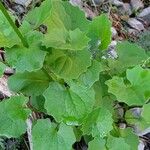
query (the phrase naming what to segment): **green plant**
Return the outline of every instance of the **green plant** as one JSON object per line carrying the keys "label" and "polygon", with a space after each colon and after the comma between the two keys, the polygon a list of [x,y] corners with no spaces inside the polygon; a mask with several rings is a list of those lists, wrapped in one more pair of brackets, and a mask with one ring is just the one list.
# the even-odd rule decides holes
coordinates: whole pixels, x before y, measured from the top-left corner
{"label": "green plant", "polygon": [[[106,14],[104,14],[93,19],[93,21],[88,21],[85,17],[83,12],[78,8],[73,6],[67,2],[59,0],[45,0],[42,4],[29,12],[18,29],[13,24],[13,18],[8,17],[7,13],[1,3],[0,23],[0,47],[4,47],[6,54],[6,62],[1,62],[2,73],[6,64],[16,69],[16,73],[9,78],[8,83],[10,90],[19,94],[1,102],[0,103],[0,136],[17,138],[26,132],[27,128],[26,120],[32,112],[41,112],[47,116],[46,119],[39,119],[33,122],[32,129],[32,141],[34,150],[69,150],[73,148],[74,143],[84,139],[87,145],[89,150],[109,149],[114,150],[120,150],[120,146],[125,150],[133,150],[137,149],[138,143],[138,137],[134,134],[130,128],[122,129],[119,128],[119,122],[127,122],[125,116],[117,118],[115,106],[117,103],[127,110],[134,106],[143,107],[143,112],[141,117],[138,121],[142,120],[143,126],[146,128],[150,123],[148,116],[149,104],[146,104],[150,97],[150,71],[146,66],[148,56],[143,49],[134,44],[127,42],[118,43],[116,49],[118,56],[117,60],[107,57],[107,48],[111,41],[111,24]],[[46,30],[43,35],[40,31],[41,24]]]}

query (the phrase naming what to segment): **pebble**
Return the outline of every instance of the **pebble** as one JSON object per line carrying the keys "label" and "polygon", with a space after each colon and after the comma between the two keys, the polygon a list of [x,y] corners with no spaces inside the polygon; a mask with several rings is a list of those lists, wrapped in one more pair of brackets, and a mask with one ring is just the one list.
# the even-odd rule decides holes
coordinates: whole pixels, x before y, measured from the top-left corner
{"label": "pebble", "polygon": [[140,0],[131,0],[131,2],[130,3],[133,11],[138,11],[140,9],[144,8],[144,5],[142,1]]}
{"label": "pebble", "polygon": [[4,74],[7,75],[11,75],[15,73],[15,70],[9,67],[8,66],[5,70]]}
{"label": "pebble", "polygon": [[112,38],[116,38],[118,35],[118,34],[115,28],[113,27],[111,27],[112,37]]}
{"label": "pebble", "polygon": [[130,15],[132,14],[131,5],[128,3],[124,3],[123,6],[122,10],[121,10],[123,14],[131,16]]}
{"label": "pebble", "polygon": [[118,56],[116,51],[115,48],[117,44],[117,41],[112,41],[109,46],[108,49],[108,57],[114,59],[116,59]]}
{"label": "pebble", "polygon": [[131,27],[139,31],[140,31],[144,30],[144,26],[141,22],[134,18],[129,18],[127,22]]}
{"label": "pebble", "polygon": [[124,123],[119,123],[119,128],[121,129],[125,129],[126,128],[126,124]]}
{"label": "pebble", "polygon": [[143,10],[138,16],[138,18],[141,18],[145,23],[146,21],[146,23],[149,27],[150,23],[150,7],[148,7],[144,9]]}
{"label": "pebble", "polygon": [[142,109],[138,107],[130,109],[131,110],[133,115],[135,116],[133,117],[139,118],[141,115]]}
{"label": "pebble", "polygon": [[96,6],[97,5],[101,5],[104,1],[105,0],[93,0]]}
{"label": "pebble", "polygon": [[12,96],[12,92],[9,90],[7,82],[8,80],[4,75],[1,79],[0,77],[0,92],[3,97],[3,98]]}
{"label": "pebble", "polygon": [[15,0],[15,4],[16,3],[20,5],[24,5],[22,6],[28,7],[29,5],[32,1],[33,0]]}
{"label": "pebble", "polygon": [[123,8],[124,3],[118,0],[111,0],[111,3],[116,6],[118,7],[122,6]]}
{"label": "pebble", "polygon": [[138,150],[144,150],[145,145],[144,145],[143,141],[140,140],[140,142],[138,146]]}
{"label": "pebble", "polygon": [[127,28],[128,34],[131,35],[136,35],[140,32],[138,30],[130,28]]}

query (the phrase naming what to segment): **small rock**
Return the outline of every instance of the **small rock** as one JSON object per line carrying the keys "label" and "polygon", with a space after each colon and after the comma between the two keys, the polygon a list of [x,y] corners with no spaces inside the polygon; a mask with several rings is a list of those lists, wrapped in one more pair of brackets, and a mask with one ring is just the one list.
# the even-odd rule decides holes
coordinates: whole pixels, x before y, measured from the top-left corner
{"label": "small rock", "polygon": [[33,0],[15,0],[15,4],[16,3],[20,5],[24,5],[22,6],[28,7],[29,5],[32,1]]}
{"label": "small rock", "polygon": [[124,110],[122,106],[118,104],[117,103],[114,107],[115,113],[116,118],[123,118],[124,114]]}
{"label": "small rock", "polygon": [[28,138],[30,149],[31,150],[33,150],[33,145],[32,136],[31,131],[32,133],[32,121],[29,117],[26,121],[27,127],[27,132]]}
{"label": "small rock", "polygon": [[11,75],[15,73],[15,70],[9,67],[8,66],[5,70],[4,74],[7,75]]}
{"label": "small rock", "polygon": [[138,30],[130,28],[127,29],[129,35],[136,35],[140,32]]}
{"label": "small rock", "polygon": [[138,150],[144,150],[145,145],[144,145],[143,141],[140,140],[140,142],[138,146]]}
{"label": "small rock", "polygon": [[89,8],[89,7],[86,3],[83,8],[80,8],[85,12],[85,16],[90,20],[92,20],[92,18],[96,17],[97,14],[90,9],[92,8]]}
{"label": "small rock", "polygon": [[139,31],[140,31],[144,30],[144,26],[141,22],[134,18],[130,18],[127,22],[131,27]]}
{"label": "small rock", "polygon": [[131,0],[131,2],[130,3],[133,11],[136,11],[140,9],[144,8],[144,5],[142,1],[140,0]]}
{"label": "small rock", "polygon": [[138,18],[141,18],[145,23],[146,21],[146,23],[149,27],[150,23],[150,7],[146,8],[138,15]]}
{"label": "small rock", "polygon": [[105,0],[93,0],[96,6],[97,5],[101,5],[104,1]]}
{"label": "small rock", "polygon": [[116,44],[117,46],[117,41],[112,41],[110,45],[111,46],[115,48]]}
{"label": "small rock", "polygon": [[124,123],[119,123],[119,128],[121,129],[125,129],[126,128],[126,124]]}
{"label": "small rock", "polygon": [[13,5],[12,8],[18,16],[25,13],[26,12],[25,7],[24,7],[21,5]]}
{"label": "small rock", "polygon": [[137,107],[138,108],[133,108],[131,109],[132,113],[132,114],[135,116],[133,117],[140,118],[142,110],[141,108]]}
{"label": "small rock", "polygon": [[114,59],[116,59],[118,56],[116,51],[115,48],[117,44],[117,42],[116,41],[112,41],[108,48],[108,57]]}
{"label": "small rock", "polygon": [[85,3],[85,4],[81,1],[83,0],[69,0],[70,3],[74,6],[78,6],[81,10],[85,12],[85,16],[89,19],[92,20],[92,18],[93,18],[97,15],[90,9],[92,8],[88,8],[90,7]]}
{"label": "small rock", "polygon": [[4,77],[0,78],[0,96],[1,94],[0,98],[2,95],[2,98],[10,97],[12,94],[12,93],[9,89],[7,83],[7,79],[8,81],[7,77],[3,76]]}
{"label": "small rock", "polygon": [[130,15],[129,16],[132,14],[131,5],[129,3],[124,3],[122,10],[122,13],[126,15]]}
{"label": "small rock", "polygon": [[112,34],[112,38],[116,38],[118,35],[117,31],[116,30],[113,26],[111,29]]}
{"label": "small rock", "polygon": [[123,8],[124,3],[118,0],[111,0],[111,3],[116,6],[118,7],[122,6]]}

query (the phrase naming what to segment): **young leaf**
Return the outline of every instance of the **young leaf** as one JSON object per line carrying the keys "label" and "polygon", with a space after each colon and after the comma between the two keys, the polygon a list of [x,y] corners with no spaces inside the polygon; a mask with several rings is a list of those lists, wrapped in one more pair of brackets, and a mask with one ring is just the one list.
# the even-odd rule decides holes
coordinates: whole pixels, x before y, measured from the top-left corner
{"label": "young leaf", "polygon": [[93,60],[92,63],[93,64],[89,67],[88,67],[87,71],[80,75],[80,77],[76,80],[80,83],[79,84],[83,85],[87,87],[91,87],[95,82],[99,80],[99,76],[100,72],[104,71],[103,70],[103,67],[101,63],[95,60]]}
{"label": "young leaf", "polygon": [[58,131],[56,125],[52,124],[48,119],[46,120],[38,120],[36,124],[34,126],[32,131],[33,149],[34,150],[49,150],[47,149],[55,150],[71,150],[73,143],[74,145],[75,140],[75,136],[72,128],[64,124],[61,124],[60,123]]}
{"label": "young leaf", "polygon": [[141,68],[142,67],[137,66],[132,69],[128,69],[126,73],[126,76],[130,83],[128,84],[124,82],[123,78],[118,77],[116,76],[106,82],[109,88],[108,91],[116,96],[118,101],[127,103],[129,105],[143,105],[150,97],[150,86],[149,88],[150,82],[150,70]]}
{"label": "young leaf", "polygon": [[41,70],[34,72],[27,72],[21,73],[17,73],[9,78],[8,83],[10,90],[14,91],[15,92],[20,92],[24,94],[29,96],[33,95],[37,96],[42,94],[48,86],[51,79],[48,77],[46,73]]}
{"label": "young leaf", "polygon": [[45,34],[45,38],[43,44],[47,47],[52,47],[58,49],[78,50],[81,50],[87,47],[88,45],[89,39],[86,35],[84,31],[86,31],[87,27],[89,22],[86,19],[84,14],[79,8],[75,7],[68,3],[70,2],[65,2],[57,0],[53,1],[52,2],[52,8],[49,17],[42,23],[47,26],[47,33]]}
{"label": "young leaf", "polygon": [[89,66],[91,65],[90,54],[86,49],[81,51],[62,51],[54,49],[53,49],[51,54],[48,56],[47,56],[46,60],[47,64],[54,73],[58,76],[65,79],[75,79],[79,77],[79,75],[86,71]]}
{"label": "young leaf", "polygon": [[106,143],[105,139],[99,138],[94,138],[94,140],[90,141],[88,145],[88,150],[106,150],[105,143],[106,145]]}
{"label": "young leaf", "polygon": [[120,130],[121,136],[122,137],[123,137],[125,141],[130,147],[130,149],[128,150],[134,150],[138,149],[139,140],[138,136],[133,133],[132,129],[128,128],[124,129],[122,129]]}
{"label": "young leaf", "polygon": [[[70,3],[66,2],[63,2],[59,0],[47,0],[42,3],[40,7],[34,9],[28,13],[23,23],[23,26],[25,26],[26,22],[30,23],[32,28],[35,29],[40,25],[42,24],[46,25],[47,29],[47,33],[45,35],[45,39],[43,43],[48,47],[52,47],[61,49],[80,50],[81,50],[88,46],[89,39],[87,38],[86,34],[81,31],[86,31],[89,23],[85,17],[84,13],[77,7],[73,7]],[[37,13],[38,17],[34,17]]]}
{"label": "young leaf", "polygon": [[107,15],[106,14],[102,14],[102,15],[95,18],[94,19],[90,25],[88,33],[88,35],[91,39],[92,41],[92,45],[94,45],[96,43],[98,42],[96,41],[100,41],[101,45],[100,43],[99,49],[102,50],[106,50],[111,41],[111,23]]}
{"label": "young leaf", "polygon": [[144,50],[145,49],[143,49],[135,44],[130,43],[126,41],[124,42],[118,43],[116,49],[116,53],[117,51],[118,58],[114,60],[115,59],[109,59],[108,61],[108,65],[111,70],[112,73],[114,74],[118,74],[118,73],[120,74],[124,72],[127,68],[142,64],[142,62],[146,60],[148,57]]}
{"label": "young leaf", "polygon": [[149,115],[150,109],[150,103],[143,105],[143,110],[141,115],[144,120],[149,124],[150,124],[150,119]]}
{"label": "young leaf", "polygon": [[30,113],[30,110],[26,108],[26,104],[28,99],[23,96],[14,96],[9,99],[5,100],[1,102],[0,103],[0,136],[5,136],[9,138],[12,137],[18,137],[22,134],[26,132],[26,120],[28,117]]}
{"label": "young leaf", "polygon": [[87,114],[87,113],[91,111],[93,106],[95,97],[94,92],[92,89],[88,89],[84,87],[79,86],[74,83],[69,83],[70,87],[69,89],[62,85],[56,82],[51,82],[48,89],[44,92],[45,102],[45,107],[48,113],[49,114],[53,116],[58,122],[65,121],[68,123],[73,124],[78,124],[79,121],[83,121],[82,120]]}
{"label": "young leaf", "polygon": [[82,129],[83,133],[83,134],[87,134],[88,135],[92,134],[93,137],[99,137],[103,138],[103,137],[107,136],[107,135],[113,128],[112,124],[113,122],[112,115],[107,109],[103,108],[100,108],[93,110],[86,118],[83,123]]}
{"label": "young leaf", "polygon": [[114,110],[113,109],[113,101],[116,100],[116,99],[111,96],[108,92],[108,88],[106,84],[104,83],[109,79],[111,78],[107,75],[105,74],[100,74],[99,79],[98,81],[94,83],[93,88],[94,88],[96,101],[95,106],[96,108],[100,106],[100,107],[104,107],[108,109],[110,111]]}
{"label": "young leaf", "polygon": [[125,142],[124,138],[120,138],[122,137],[118,138],[111,136],[109,136],[107,140],[107,148],[110,150],[121,150],[119,149],[126,150],[130,150],[130,146]]}
{"label": "young leaf", "polygon": [[50,15],[52,6],[52,0],[46,0],[39,6],[41,7],[36,7],[30,11],[29,12],[25,18],[23,22],[23,27],[26,23],[27,22],[31,25],[32,29],[37,29],[44,21],[45,20],[46,20],[49,15]]}
{"label": "young leaf", "polygon": [[17,68],[15,69],[19,72],[29,71],[30,72],[35,71],[42,68],[43,67],[43,63],[46,55],[46,52],[41,50],[39,47],[40,46],[32,45],[28,48],[27,48],[20,46],[15,46],[9,49],[6,49],[6,58],[10,65]]}

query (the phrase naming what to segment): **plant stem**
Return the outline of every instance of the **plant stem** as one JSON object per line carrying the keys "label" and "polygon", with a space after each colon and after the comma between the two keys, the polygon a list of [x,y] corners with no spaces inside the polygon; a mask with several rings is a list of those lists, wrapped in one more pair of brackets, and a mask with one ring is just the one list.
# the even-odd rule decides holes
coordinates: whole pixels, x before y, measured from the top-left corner
{"label": "plant stem", "polygon": [[22,43],[25,47],[29,47],[27,42],[25,38],[24,38],[22,34],[17,27],[9,15],[7,11],[3,5],[1,1],[0,3],[0,9],[4,15],[11,26],[14,30],[16,34],[17,34],[20,39]]}
{"label": "plant stem", "polygon": [[52,78],[48,73],[44,67],[43,66],[42,70],[49,79],[52,80]]}

